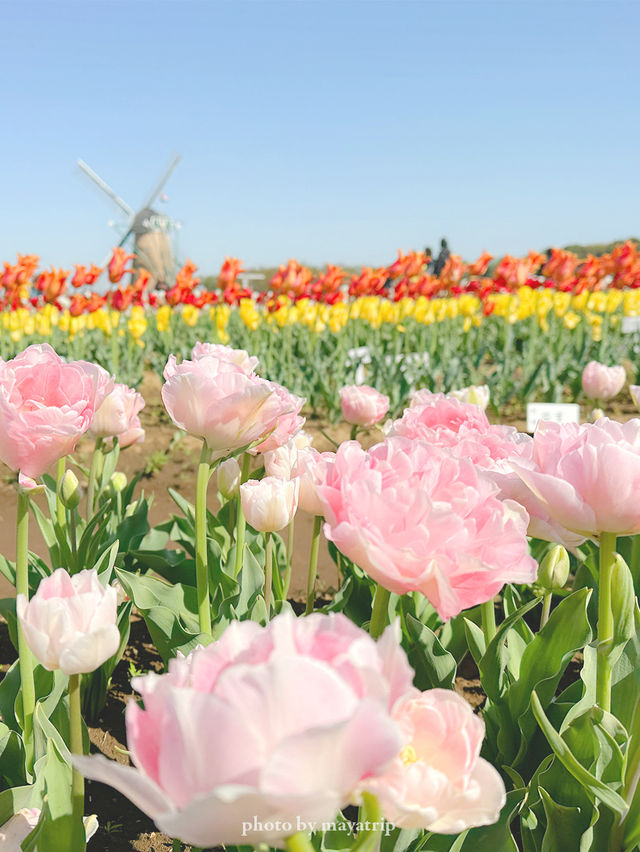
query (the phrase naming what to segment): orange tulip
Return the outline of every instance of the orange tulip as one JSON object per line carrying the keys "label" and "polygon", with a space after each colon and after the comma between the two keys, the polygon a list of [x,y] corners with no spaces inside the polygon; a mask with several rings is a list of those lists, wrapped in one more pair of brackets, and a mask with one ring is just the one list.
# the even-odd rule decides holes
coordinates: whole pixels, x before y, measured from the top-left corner
{"label": "orange tulip", "polygon": [[129,254],[121,247],[114,247],[113,254],[108,266],[108,275],[111,283],[119,283],[125,274],[130,273],[132,269],[125,269],[125,266],[128,261],[134,259],[135,255]]}

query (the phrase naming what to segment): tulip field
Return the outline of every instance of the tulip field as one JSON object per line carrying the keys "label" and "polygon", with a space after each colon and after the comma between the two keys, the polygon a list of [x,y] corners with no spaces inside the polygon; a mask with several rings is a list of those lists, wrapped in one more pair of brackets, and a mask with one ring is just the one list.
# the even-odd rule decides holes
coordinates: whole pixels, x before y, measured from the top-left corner
{"label": "tulip field", "polygon": [[[243,288],[241,262],[228,257],[213,290],[203,290],[189,262],[165,290],[154,288],[143,269],[124,284],[129,256],[117,248],[106,270],[93,266],[39,271],[35,255],[4,264],[0,338],[0,448],[10,512],[0,573],[9,593],[0,603],[3,675],[0,684],[0,851],[63,852],[141,850],[347,852],[640,852],[640,417],[640,320],[640,254],[631,241],[596,259],[560,250],[503,259],[489,272],[489,254],[468,265],[453,254],[436,276],[425,253],[409,252],[387,267],[348,274],[333,265],[318,274],[291,260],[257,293]],[[532,435],[518,428],[528,402],[580,403],[581,422],[541,420]],[[155,470],[190,453],[188,471],[159,488]],[[167,438],[160,462],[147,447],[159,448],[153,430]]]}

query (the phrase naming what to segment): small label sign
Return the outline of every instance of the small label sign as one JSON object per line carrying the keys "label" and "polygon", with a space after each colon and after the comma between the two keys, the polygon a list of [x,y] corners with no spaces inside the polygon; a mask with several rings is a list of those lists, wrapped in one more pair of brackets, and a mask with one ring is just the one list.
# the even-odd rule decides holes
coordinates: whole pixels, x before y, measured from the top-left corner
{"label": "small label sign", "polygon": [[540,421],[550,421],[558,423],[580,423],[580,406],[577,404],[553,403],[527,403],[527,431],[531,433],[534,432],[537,425]]}
{"label": "small label sign", "polygon": [[640,332],[640,316],[631,316],[627,317],[623,317],[622,322],[622,331],[624,334],[628,334]]}

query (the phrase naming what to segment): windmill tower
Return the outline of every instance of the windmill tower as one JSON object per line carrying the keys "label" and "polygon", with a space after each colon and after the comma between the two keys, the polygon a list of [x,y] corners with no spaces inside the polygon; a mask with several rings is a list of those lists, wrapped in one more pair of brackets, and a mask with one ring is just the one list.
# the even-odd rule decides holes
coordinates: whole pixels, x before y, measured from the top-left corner
{"label": "windmill tower", "polygon": [[152,285],[156,286],[171,281],[175,274],[176,265],[171,238],[171,233],[179,229],[179,224],[163,213],[156,210],[153,206],[180,160],[180,155],[176,155],[144,203],[137,211],[132,208],[94,171],[82,159],[77,160],[79,167],[127,216],[126,230],[118,245],[122,246],[129,240],[133,238],[134,268],[145,268],[152,275]]}

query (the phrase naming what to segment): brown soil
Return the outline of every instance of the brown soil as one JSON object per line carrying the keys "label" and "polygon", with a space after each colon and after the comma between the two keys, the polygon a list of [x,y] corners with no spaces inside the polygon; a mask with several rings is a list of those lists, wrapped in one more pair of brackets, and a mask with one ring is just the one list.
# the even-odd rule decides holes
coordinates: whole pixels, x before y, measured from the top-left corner
{"label": "brown soil", "polygon": [[[148,373],[140,389],[147,403],[142,415],[147,437],[143,444],[133,446],[122,453],[119,466],[129,477],[143,469],[148,470],[139,487],[154,497],[149,521],[153,525],[166,519],[176,507],[166,490],[172,486],[193,503],[195,495],[195,475],[201,444],[189,436],[176,437],[176,431],[166,415],[160,399],[160,379],[154,374]],[[106,704],[95,727],[89,728],[92,750],[127,764],[124,707],[133,694],[130,684],[131,672],[162,671],[162,662],[153,645],[143,620],[135,614],[132,620],[130,644],[114,673]],[[97,813],[100,823],[99,830],[89,847],[108,852],[170,852],[172,845],[168,837],[155,830],[153,822],[115,790],[102,784],[87,782],[86,813]],[[0,552],[12,561],[15,557],[15,525],[16,503],[15,477],[7,473],[0,482]],[[301,513],[297,518],[291,597],[297,601],[302,599],[306,585],[306,569],[312,529],[312,518]],[[477,711],[481,708],[485,698],[474,662],[467,656],[460,666],[455,688]],[[305,427],[314,435],[314,446],[320,450],[333,449],[324,433],[338,443],[349,437],[349,428],[345,423],[337,427],[314,417]],[[338,586],[338,573],[323,541],[319,562],[318,595],[325,600]],[[0,671],[5,671],[16,656],[9,639],[6,624],[0,620]],[[523,409],[514,406],[499,420],[524,430],[526,426]],[[46,549],[36,524],[32,520],[30,534],[30,548],[45,557]],[[78,446],[75,456],[81,464],[87,465],[92,446],[90,440],[82,440]],[[636,415],[631,406],[617,405],[609,414],[623,420]],[[0,577],[0,598],[15,594],[13,587]],[[373,430],[362,439],[366,446],[380,439],[379,430]],[[211,487],[210,508],[216,511],[215,488]],[[168,453],[173,438],[173,449]]]}

